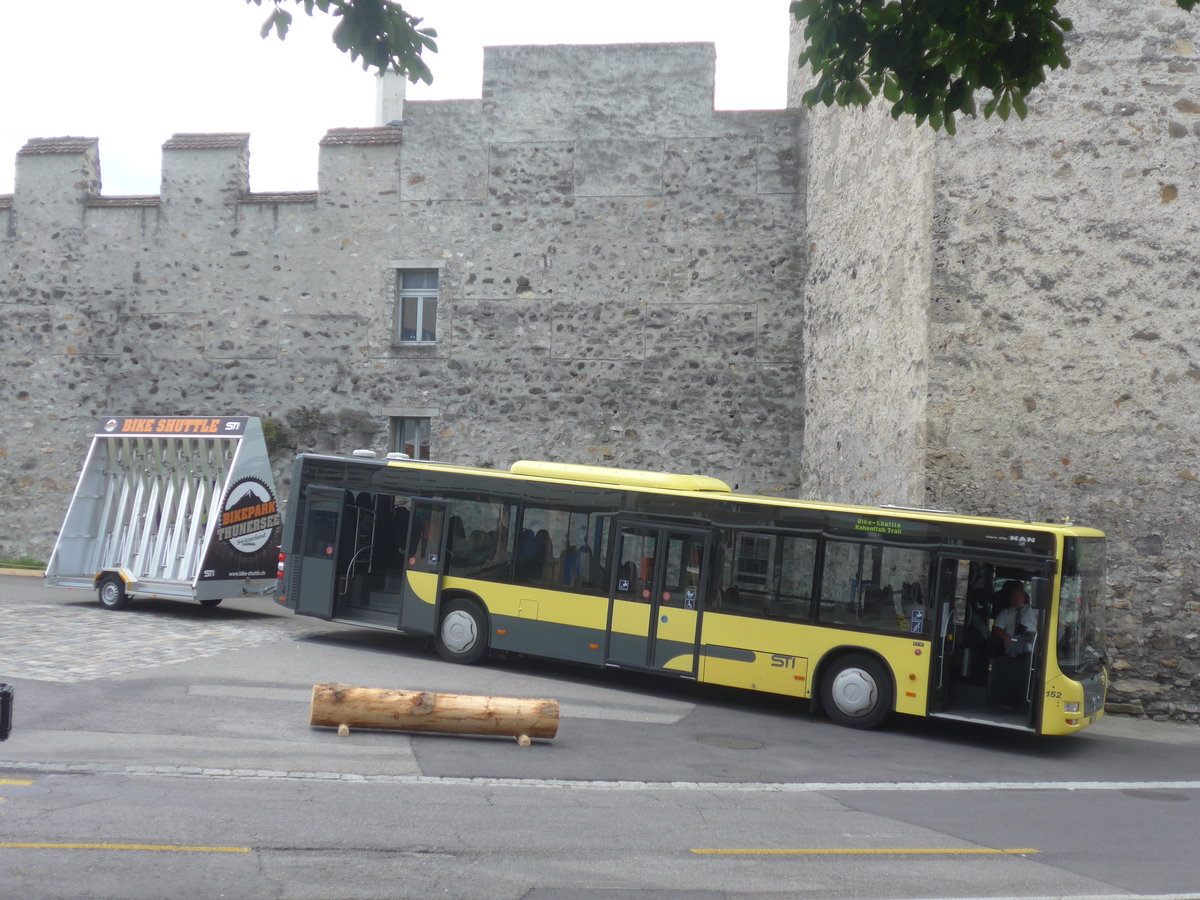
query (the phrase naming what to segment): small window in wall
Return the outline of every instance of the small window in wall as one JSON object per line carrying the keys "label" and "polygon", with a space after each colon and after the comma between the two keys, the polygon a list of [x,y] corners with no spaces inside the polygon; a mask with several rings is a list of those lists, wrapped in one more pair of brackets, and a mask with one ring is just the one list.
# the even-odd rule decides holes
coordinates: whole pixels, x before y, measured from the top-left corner
{"label": "small window in wall", "polygon": [[397,293],[395,316],[394,344],[436,344],[436,328],[439,273],[437,269],[397,269],[396,289]]}
{"label": "small window in wall", "polygon": [[430,459],[431,419],[422,417],[392,417],[390,451],[407,454],[411,459]]}

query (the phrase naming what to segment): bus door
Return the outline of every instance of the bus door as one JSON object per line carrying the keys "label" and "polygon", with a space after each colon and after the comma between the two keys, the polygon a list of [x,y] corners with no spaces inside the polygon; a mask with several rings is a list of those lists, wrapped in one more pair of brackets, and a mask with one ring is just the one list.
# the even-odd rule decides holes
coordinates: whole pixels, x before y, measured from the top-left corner
{"label": "bus door", "polygon": [[610,592],[610,609],[606,661],[609,665],[651,669],[695,677],[698,659],[697,648],[708,555],[709,536],[707,532],[624,522],[619,524]]}
{"label": "bus door", "polygon": [[290,566],[299,565],[293,581],[297,613],[329,619],[333,614],[333,609],[337,568],[337,549],[344,490],[313,486],[308,488],[303,520],[300,527],[300,547],[298,553],[292,552]]}
{"label": "bus door", "polygon": [[412,498],[407,501],[407,537],[402,558],[403,571],[402,592],[398,625],[402,630],[418,633],[431,634],[436,631],[438,604],[442,577],[445,571],[448,518],[446,514],[447,504],[441,501]]}
{"label": "bus door", "polygon": [[[1034,730],[1044,684],[1048,570],[1034,562],[965,557],[945,554],[938,559],[934,640],[929,711],[931,716],[992,724],[1020,730]],[[1014,589],[1026,595],[1030,611],[1019,617],[1035,627],[1016,626],[1017,635],[1008,645],[992,632]]]}

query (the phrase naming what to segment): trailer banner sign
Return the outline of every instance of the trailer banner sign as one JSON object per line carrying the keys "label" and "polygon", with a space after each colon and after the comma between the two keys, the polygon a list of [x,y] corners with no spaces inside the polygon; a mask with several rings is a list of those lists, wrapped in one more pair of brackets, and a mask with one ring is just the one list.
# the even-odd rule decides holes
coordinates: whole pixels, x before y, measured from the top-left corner
{"label": "trailer banner sign", "polygon": [[214,542],[207,557],[202,579],[224,578],[267,577],[276,563],[282,518],[272,487],[263,479],[249,475],[234,482],[223,500]]}
{"label": "trailer banner sign", "polygon": [[244,433],[247,419],[243,417],[112,417],[103,422],[97,434],[108,436],[182,436],[239,437]]}

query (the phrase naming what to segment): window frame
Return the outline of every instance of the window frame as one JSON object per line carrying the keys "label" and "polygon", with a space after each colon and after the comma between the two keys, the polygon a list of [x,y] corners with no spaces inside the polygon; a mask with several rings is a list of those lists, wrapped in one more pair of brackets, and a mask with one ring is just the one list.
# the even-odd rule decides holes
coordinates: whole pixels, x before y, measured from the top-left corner
{"label": "window frame", "polygon": [[[389,446],[390,452],[405,453],[410,459],[425,460],[432,460],[432,417],[428,416],[408,415],[390,415],[389,420]],[[417,432],[413,445],[417,451],[416,456],[407,452],[405,440],[406,427],[409,423],[413,423]],[[425,445],[420,444],[422,422],[424,427]],[[423,445],[426,455],[419,455]]]}
{"label": "window frame", "polygon": [[[392,335],[392,345],[399,347],[425,347],[436,346],[438,342],[437,322],[442,280],[441,265],[425,263],[398,265],[394,263],[394,293]],[[404,337],[405,309],[410,304],[415,305],[415,319],[414,338],[410,339]],[[433,285],[424,284],[409,287],[405,285],[406,276],[413,276],[415,281],[419,275],[426,278],[432,274]],[[431,314],[432,321],[427,328],[426,317]],[[427,333],[432,335],[427,339],[423,336]]]}

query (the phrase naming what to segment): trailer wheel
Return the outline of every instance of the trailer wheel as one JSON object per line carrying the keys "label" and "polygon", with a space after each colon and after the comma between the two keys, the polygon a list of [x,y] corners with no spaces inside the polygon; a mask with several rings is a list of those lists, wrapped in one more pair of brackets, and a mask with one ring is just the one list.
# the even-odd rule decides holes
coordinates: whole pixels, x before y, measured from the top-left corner
{"label": "trailer wheel", "polygon": [[219,606],[222,602],[222,598],[211,598],[199,600],[200,605],[207,607],[214,607]]}
{"label": "trailer wheel", "polygon": [[105,575],[98,583],[98,596],[100,604],[107,609],[116,610],[123,608],[127,605],[128,600],[123,581],[118,575]]}
{"label": "trailer wheel", "polygon": [[465,598],[457,598],[446,602],[434,643],[440,656],[449,661],[467,664],[477,663],[486,656],[488,648],[488,628],[486,614],[477,602]]}
{"label": "trailer wheel", "polygon": [[822,706],[832,720],[839,725],[863,729],[874,728],[883,722],[891,712],[893,693],[892,683],[887,670],[874,658],[864,654],[849,654],[838,659],[831,664],[822,681],[821,688]]}

